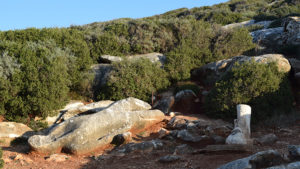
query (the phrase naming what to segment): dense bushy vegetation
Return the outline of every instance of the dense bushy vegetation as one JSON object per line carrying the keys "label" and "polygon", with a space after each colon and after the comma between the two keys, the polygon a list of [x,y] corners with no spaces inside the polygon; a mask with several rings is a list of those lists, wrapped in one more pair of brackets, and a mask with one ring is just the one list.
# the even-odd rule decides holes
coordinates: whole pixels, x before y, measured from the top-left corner
{"label": "dense bushy vegetation", "polygon": [[13,42],[2,41],[0,44],[0,50],[1,56],[0,69],[4,70],[0,79],[1,86],[0,99],[0,110],[2,114],[4,113],[5,117],[10,120],[20,120],[25,117],[45,116],[49,115],[52,111],[61,107],[66,102],[68,93],[72,78],[76,69],[74,66],[75,58],[68,50],[63,50],[55,46],[57,46],[53,41],[39,42],[38,43],[32,42],[27,42],[23,45]]}
{"label": "dense bushy vegetation", "polygon": [[101,91],[99,97],[103,99],[110,99],[117,100],[129,97],[133,97],[141,99],[149,102],[151,98],[151,94],[156,92],[159,90],[164,89],[170,85],[170,83],[167,77],[167,73],[162,69],[161,70],[159,65],[154,63],[147,59],[139,59],[135,61],[127,61],[127,60],[117,63],[113,65],[114,68],[106,85]]}
{"label": "dense bushy vegetation", "polygon": [[[32,28],[20,30],[0,32],[0,114],[4,115],[8,120],[29,121],[36,116],[48,116],[53,110],[58,109],[70,98],[82,97],[88,99],[92,98],[119,99],[129,96],[133,96],[141,99],[148,100],[151,93],[166,87],[172,82],[189,79],[191,69],[201,66],[206,63],[242,54],[254,48],[251,37],[248,30],[244,29],[225,30],[221,29],[221,25],[252,19],[275,19],[279,20],[288,15],[299,12],[300,0],[233,0],[214,6],[189,9],[184,8],[168,12],[164,14],[140,19],[121,19],[99,23],[94,23],[82,26],[72,26],[68,28],[50,28],[38,29]],[[148,53],[150,52],[159,52],[167,55],[167,63],[163,69],[147,61],[138,61],[131,63],[127,61],[114,64],[114,69],[107,85],[101,89],[101,93],[93,93],[91,85],[92,77],[87,73],[91,65],[103,62],[100,56],[105,54],[123,56]]]}
{"label": "dense bushy vegetation", "polygon": [[300,0],[230,0],[229,2],[223,3],[217,5],[197,8],[189,9],[184,8],[172,11],[166,13],[161,15],[157,15],[156,18],[191,18],[195,18],[198,20],[203,20],[224,25],[237,22],[241,22],[247,20],[254,19],[258,21],[261,20],[269,20],[278,19],[289,15],[300,14]]}
{"label": "dense bushy vegetation", "polygon": [[0,168],[3,168],[4,164],[4,161],[2,159],[2,149],[0,147]]}
{"label": "dense bushy vegetation", "polygon": [[227,118],[232,118],[236,117],[236,104],[246,104],[251,105],[252,109],[254,122],[280,113],[289,112],[292,106],[292,95],[287,75],[278,71],[276,64],[261,64],[253,61],[239,65],[237,65],[230,71],[219,81],[216,84],[206,99],[206,111],[208,115],[216,117]]}

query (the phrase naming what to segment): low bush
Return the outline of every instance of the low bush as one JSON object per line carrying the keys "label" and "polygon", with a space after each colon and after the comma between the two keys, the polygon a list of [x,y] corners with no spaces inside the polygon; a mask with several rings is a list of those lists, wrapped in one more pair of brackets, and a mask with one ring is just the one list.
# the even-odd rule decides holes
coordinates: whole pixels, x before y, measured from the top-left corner
{"label": "low bush", "polygon": [[210,116],[222,118],[229,118],[231,119],[236,117],[236,104],[249,104],[252,108],[252,112],[253,122],[259,121],[276,114],[280,114],[290,112],[292,105],[292,95],[289,82],[286,74],[279,72],[275,63],[267,64],[262,64],[253,61],[238,65],[237,65],[230,71],[219,81],[218,81],[205,100],[205,108],[208,115]]}
{"label": "low bush", "polygon": [[125,60],[121,62],[113,64],[113,70],[111,73],[106,85],[102,88],[99,95],[98,94],[98,99],[105,99],[118,100],[123,99],[129,97],[134,97],[146,101],[150,101],[152,92],[156,92],[156,91],[164,89],[170,85],[170,83],[168,79],[167,74],[163,69],[161,69],[159,65],[154,63],[147,59],[137,59],[139,60],[131,61]]}
{"label": "low bush", "polygon": [[4,164],[4,161],[2,159],[2,149],[0,147],[0,168],[3,168]]}

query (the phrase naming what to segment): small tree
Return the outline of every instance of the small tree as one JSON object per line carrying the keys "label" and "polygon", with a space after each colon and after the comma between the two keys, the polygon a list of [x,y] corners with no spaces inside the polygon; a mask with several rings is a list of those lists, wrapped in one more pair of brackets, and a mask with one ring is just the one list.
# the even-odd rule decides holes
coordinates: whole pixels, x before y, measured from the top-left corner
{"label": "small tree", "polygon": [[277,113],[285,113],[290,111],[292,106],[292,95],[288,79],[286,74],[279,72],[275,63],[267,64],[262,64],[251,61],[236,66],[221,79],[210,92],[206,99],[205,105],[207,114],[214,117],[225,118],[234,118],[236,115],[235,106],[238,104],[249,104],[253,109],[253,115],[254,121],[262,120],[266,117],[269,117]]}
{"label": "small tree", "polygon": [[157,90],[163,89],[169,86],[169,82],[167,77],[167,73],[162,69],[160,67],[158,64],[154,63],[147,59],[139,59],[134,61],[130,61],[126,60],[118,63],[113,63],[113,70],[111,73],[106,86],[102,88],[101,92],[97,98],[104,99],[108,99],[117,100],[122,99],[128,97],[133,97],[141,99],[146,101],[150,101],[152,92],[159,91]]}

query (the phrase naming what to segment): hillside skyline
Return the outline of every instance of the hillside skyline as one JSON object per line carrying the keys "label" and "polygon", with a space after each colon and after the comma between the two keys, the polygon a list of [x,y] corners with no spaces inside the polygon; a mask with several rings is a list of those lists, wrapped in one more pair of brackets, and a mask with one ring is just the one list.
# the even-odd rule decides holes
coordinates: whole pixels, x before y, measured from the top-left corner
{"label": "hillside skyline", "polygon": [[0,27],[0,31],[23,29],[34,27],[36,28],[53,27],[68,27],[71,25],[82,25],[97,22],[102,22],[122,18],[134,18],[132,19],[147,17],[160,14],[180,8],[191,8],[204,6],[208,6],[225,2],[229,0],[200,1],[164,0],[163,2],[156,0],[140,2],[142,1],[132,0],[126,1],[117,0],[101,2],[95,0],[81,1],[77,0],[60,2],[62,1],[55,0],[47,2],[41,2],[34,0],[19,2],[16,0],[2,2],[3,7],[0,12],[0,18],[1,22]]}

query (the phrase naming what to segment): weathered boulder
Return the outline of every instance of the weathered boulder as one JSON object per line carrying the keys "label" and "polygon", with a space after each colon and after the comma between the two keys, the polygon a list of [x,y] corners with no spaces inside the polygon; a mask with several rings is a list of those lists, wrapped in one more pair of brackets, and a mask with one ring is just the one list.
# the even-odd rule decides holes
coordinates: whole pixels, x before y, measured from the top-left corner
{"label": "weathered boulder", "polygon": [[279,27],[275,28],[271,28],[259,30],[250,33],[253,38],[253,42],[263,46],[275,46],[283,43],[282,36],[284,32],[284,27]]}
{"label": "weathered boulder", "polygon": [[275,134],[271,133],[273,134],[268,134],[254,140],[258,143],[264,145],[271,144],[275,143],[278,139],[278,138]]}
{"label": "weathered boulder", "polygon": [[285,160],[284,159],[280,154],[280,153],[274,150],[269,150],[267,151],[259,152],[255,154],[248,157],[236,160],[228,163],[219,167],[218,169],[252,169],[265,168],[273,166],[282,164]]}
{"label": "weathered boulder", "polygon": [[235,67],[235,63],[243,64],[243,63],[251,61],[252,59],[258,63],[267,64],[274,62],[277,64],[278,68],[279,71],[287,73],[291,70],[291,66],[288,61],[283,55],[279,54],[268,54],[264,55],[252,57],[246,56],[240,56],[234,57],[230,59],[221,60],[219,61],[210,63],[203,66],[199,68],[193,70],[191,76],[192,74],[192,79],[197,80],[201,79],[204,83],[211,84],[215,84],[215,82],[219,79],[227,72],[231,70],[234,65]]}
{"label": "weathered boulder", "polygon": [[158,110],[148,110],[152,107],[147,103],[134,98],[128,98],[116,102],[106,109],[105,109],[94,114],[75,117],[69,119],[52,128],[47,135],[36,135],[29,138],[28,142],[34,151],[45,153],[54,153],[63,149],[66,152],[77,154],[87,153],[97,148],[99,148],[111,143],[114,136],[129,131],[140,130],[159,122],[164,119],[164,114]]}
{"label": "weathered boulder", "polygon": [[149,54],[144,54],[128,56],[122,57],[118,56],[114,56],[106,55],[101,56],[101,59],[105,60],[111,63],[114,62],[119,62],[123,60],[125,58],[129,60],[133,60],[143,58],[148,59],[153,63],[159,63],[163,66],[166,61],[166,56],[162,55],[164,54],[158,53],[147,53]]}
{"label": "weathered boulder", "polygon": [[300,17],[287,17],[283,23],[284,28],[284,32],[282,36],[283,42],[284,44],[295,45],[300,45]]}
{"label": "weathered boulder", "polygon": [[0,122],[0,140],[3,142],[8,143],[14,139],[17,138],[22,137],[20,138],[28,139],[33,133],[32,129],[25,125],[21,123],[11,122]]}
{"label": "weathered boulder", "polygon": [[162,111],[165,115],[168,115],[169,114],[171,109],[175,102],[175,100],[173,96],[169,96],[171,97],[164,97],[155,102],[153,106],[153,109],[157,109]]}
{"label": "weathered boulder", "polygon": [[300,60],[293,58],[289,58],[291,59],[288,59],[292,69],[293,69],[294,73],[296,73],[300,72]]}

